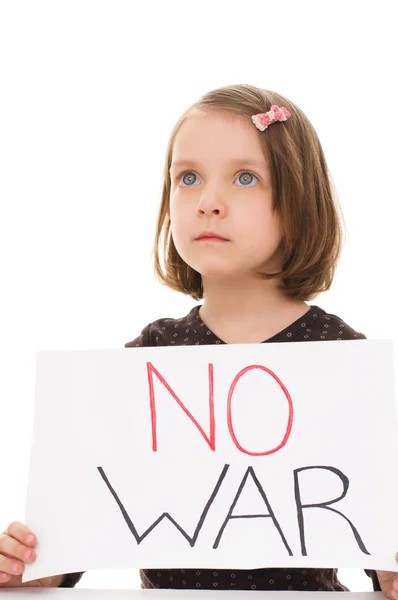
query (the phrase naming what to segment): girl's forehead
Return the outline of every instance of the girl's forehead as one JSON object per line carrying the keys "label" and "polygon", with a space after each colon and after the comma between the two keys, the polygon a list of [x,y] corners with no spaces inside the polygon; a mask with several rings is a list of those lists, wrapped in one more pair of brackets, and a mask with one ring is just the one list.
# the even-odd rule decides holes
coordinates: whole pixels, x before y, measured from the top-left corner
{"label": "girl's forehead", "polygon": [[192,129],[201,129],[204,127],[213,128],[211,127],[226,128],[244,129],[253,130],[253,124],[250,118],[246,115],[223,111],[209,110],[211,111],[199,111],[197,110],[188,114],[183,123],[180,129],[180,131],[189,127]]}
{"label": "girl's forehead", "polygon": [[216,153],[228,154],[234,154],[238,151],[245,156],[249,154],[254,159],[263,157],[263,148],[260,142],[259,133],[248,116],[215,112],[208,113],[195,113],[187,117],[181,126],[175,138],[173,146],[173,157],[177,160],[187,158],[185,154],[199,154],[211,150]]}

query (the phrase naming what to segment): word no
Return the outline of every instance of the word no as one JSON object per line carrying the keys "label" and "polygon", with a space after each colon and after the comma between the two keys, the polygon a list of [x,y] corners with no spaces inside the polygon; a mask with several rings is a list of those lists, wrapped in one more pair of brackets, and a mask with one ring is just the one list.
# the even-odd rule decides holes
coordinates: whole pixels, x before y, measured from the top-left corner
{"label": "word no", "polygon": [[[278,377],[269,369],[261,365],[249,365],[241,370],[235,377],[230,387],[227,402],[227,420],[229,432],[234,444],[241,452],[253,456],[263,456],[272,454],[284,447],[287,442],[291,432],[293,421],[293,403],[290,395],[286,387]],[[238,382],[244,374],[254,369],[259,369],[266,372],[274,378],[281,388],[288,402],[288,419],[285,433],[283,438],[279,445],[272,449],[261,452],[252,452],[242,447],[236,437],[233,425],[232,410],[232,400],[234,391]],[[209,435],[207,435],[201,426],[175,393],[158,370],[154,367],[152,363],[147,362],[147,368],[149,387],[151,417],[152,439],[152,448],[155,453],[157,449],[156,408],[153,374],[155,374],[160,381],[166,388],[178,404],[200,432],[212,451],[216,450],[215,441],[214,389],[214,365],[209,362],[208,369],[209,393]]]}

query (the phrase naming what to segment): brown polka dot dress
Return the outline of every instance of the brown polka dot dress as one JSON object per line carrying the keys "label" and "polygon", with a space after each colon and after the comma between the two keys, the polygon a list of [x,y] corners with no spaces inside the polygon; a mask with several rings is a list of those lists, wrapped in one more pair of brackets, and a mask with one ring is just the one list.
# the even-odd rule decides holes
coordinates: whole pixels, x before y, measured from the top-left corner
{"label": "brown polka dot dress", "polygon": [[[349,591],[338,580],[337,569],[283,568],[263,568],[250,570],[206,569],[141,569],[140,574],[143,588],[203,589],[224,590],[266,590],[325,591]],[[225,343],[209,330],[199,315],[200,305],[196,305],[185,317],[177,319],[163,318],[148,324],[137,338],[126,344],[126,347],[221,344]],[[356,331],[336,315],[329,314],[318,306],[311,305],[307,313],[286,328],[263,343],[298,341],[343,340],[366,339],[365,335]],[[83,573],[67,574],[61,587],[73,587],[82,577]],[[379,591],[380,587],[375,571],[365,570],[372,579],[374,589]]]}

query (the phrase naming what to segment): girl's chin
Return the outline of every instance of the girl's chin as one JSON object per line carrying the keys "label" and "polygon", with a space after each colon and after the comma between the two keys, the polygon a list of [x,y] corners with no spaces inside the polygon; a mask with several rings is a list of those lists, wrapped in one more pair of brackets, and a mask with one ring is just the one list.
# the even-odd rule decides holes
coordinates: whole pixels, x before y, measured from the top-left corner
{"label": "girl's chin", "polygon": [[243,272],[239,273],[235,267],[228,268],[224,267],[220,267],[218,268],[214,265],[208,266],[200,265],[191,267],[201,274],[202,278],[204,278],[210,281],[215,279],[218,283],[223,281],[228,282],[247,276],[247,272]]}

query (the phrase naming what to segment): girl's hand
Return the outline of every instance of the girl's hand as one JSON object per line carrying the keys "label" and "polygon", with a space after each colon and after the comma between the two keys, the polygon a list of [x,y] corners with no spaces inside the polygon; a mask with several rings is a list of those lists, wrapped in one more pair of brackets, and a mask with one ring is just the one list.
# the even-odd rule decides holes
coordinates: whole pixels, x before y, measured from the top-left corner
{"label": "girl's hand", "polygon": [[[0,537],[0,588],[5,587],[55,587],[60,577],[49,577],[26,582],[22,584],[22,575],[24,568],[24,563],[32,563],[36,558],[35,550],[33,549],[37,542],[36,536],[23,524],[17,521],[10,524]],[[34,539],[29,539],[30,535]]]}
{"label": "girl's hand", "polygon": [[[391,600],[398,600],[398,572],[382,571],[376,571],[380,586],[385,596]],[[396,559],[398,562],[398,552],[396,555]]]}

